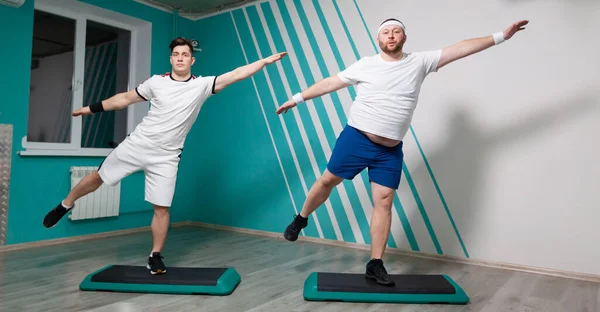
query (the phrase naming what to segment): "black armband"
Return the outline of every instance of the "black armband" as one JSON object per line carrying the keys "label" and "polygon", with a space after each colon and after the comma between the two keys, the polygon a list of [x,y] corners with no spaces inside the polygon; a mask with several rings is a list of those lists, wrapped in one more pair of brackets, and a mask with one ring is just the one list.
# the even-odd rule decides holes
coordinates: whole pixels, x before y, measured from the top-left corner
{"label": "black armband", "polygon": [[90,110],[92,113],[103,112],[104,110],[102,103],[102,101],[99,101],[99,102],[89,105]]}

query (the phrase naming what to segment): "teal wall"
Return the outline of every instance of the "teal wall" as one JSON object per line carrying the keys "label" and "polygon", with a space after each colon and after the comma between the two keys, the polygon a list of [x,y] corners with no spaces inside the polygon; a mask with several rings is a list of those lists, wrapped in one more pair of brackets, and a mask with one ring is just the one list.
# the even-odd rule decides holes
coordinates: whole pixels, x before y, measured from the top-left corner
{"label": "teal wall", "polygon": [[[282,187],[285,183],[264,121],[252,80],[247,79],[233,85],[207,100],[187,139],[182,157],[178,183],[173,207],[187,207],[190,211],[189,219],[193,220],[239,227],[245,227],[250,224],[258,228],[269,231],[279,231],[280,225],[275,220],[290,219],[294,212],[286,209],[292,205],[288,194]],[[203,76],[218,75],[246,64],[232,21],[228,13],[196,21],[194,33],[203,51],[195,53],[194,74]],[[265,77],[260,72],[257,77]],[[258,60],[255,56],[250,61]]]}
{"label": "teal wall", "polygon": [[[8,61],[3,63],[3,70],[12,74],[0,76],[3,98],[0,104],[0,123],[14,124],[13,147],[9,200],[7,244],[14,244],[145,226],[149,226],[152,216],[150,204],[144,201],[143,174],[139,173],[133,175],[122,181],[121,213],[119,217],[80,222],[75,223],[65,220],[52,229],[47,229],[42,226],[42,221],[45,214],[64,198],[70,189],[70,180],[69,167],[74,166],[98,166],[103,157],[22,157],[16,154],[21,149],[21,138],[26,135],[27,126],[30,70],[30,54],[32,43],[34,1],[28,0],[23,6],[17,9],[0,5],[0,28],[11,30],[2,32],[0,39],[0,46],[11,48],[0,49],[0,58]],[[151,73],[163,73],[170,70],[168,45],[173,37],[173,15],[132,1],[112,0],[89,0],[85,2],[152,22],[152,52]],[[172,208],[171,217],[174,222],[188,220],[187,206]],[[188,36],[192,30],[193,21],[180,18],[178,28],[179,34]],[[15,55],[15,49],[21,51]]]}

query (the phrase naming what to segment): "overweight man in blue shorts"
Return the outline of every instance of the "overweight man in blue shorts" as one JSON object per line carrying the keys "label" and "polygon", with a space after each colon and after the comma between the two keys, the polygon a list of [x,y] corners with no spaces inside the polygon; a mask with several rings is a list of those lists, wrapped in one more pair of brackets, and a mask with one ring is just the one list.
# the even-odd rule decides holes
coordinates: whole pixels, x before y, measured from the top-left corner
{"label": "overweight man in blue shorts", "polygon": [[505,30],[486,37],[464,40],[442,49],[420,52],[407,53],[402,50],[406,40],[405,25],[396,19],[388,19],[381,24],[377,33],[377,37],[381,53],[371,56],[364,57],[336,75],[323,79],[295,96],[277,109],[277,114],[284,113],[298,104],[351,85],[357,85],[357,94],[348,117],[348,123],[338,138],[325,172],[311,188],[300,214],[296,216],[284,233],[284,237],[291,242],[297,240],[299,233],[307,224],[309,215],[325,202],[334,187],[346,179],[352,179],[367,167],[372,190],[374,208],[370,225],[371,245],[371,259],[366,266],[366,278],[372,279],[383,285],[394,285],[383,264],[382,260],[391,226],[391,209],[395,190],[399,188],[403,159],[402,141],[409,128],[422,84],[427,75],[454,61],[489,48],[511,38],[516,32],[523,30],[528,21],[520,21],[513,24]]}

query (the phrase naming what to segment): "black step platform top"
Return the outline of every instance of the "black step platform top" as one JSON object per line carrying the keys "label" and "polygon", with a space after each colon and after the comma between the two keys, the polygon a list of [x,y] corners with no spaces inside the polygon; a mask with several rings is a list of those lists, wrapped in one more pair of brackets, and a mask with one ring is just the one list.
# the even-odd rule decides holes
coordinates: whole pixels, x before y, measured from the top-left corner
{"label": "black step platform top", "polygon": [[182,285],[216,286],[218,280],[228,268],[195,268],[167,267],[167,274],[156,275],[152,275],[147,267],[139,266],[114,265],[93,275],[91,279],[92,282],[111,283],[157,284]]}
{"label": "black step platform top", "polygon": [[441,275],[390,275],[391,279],[395,282],[395,286],[387,286],[381,285],[373,280],[366,279],[364,274],[334,273],[318,273],[317,290],[325,292],[349,292],[372,293],[420,294],[453,294],[456,292],[454,287]]}

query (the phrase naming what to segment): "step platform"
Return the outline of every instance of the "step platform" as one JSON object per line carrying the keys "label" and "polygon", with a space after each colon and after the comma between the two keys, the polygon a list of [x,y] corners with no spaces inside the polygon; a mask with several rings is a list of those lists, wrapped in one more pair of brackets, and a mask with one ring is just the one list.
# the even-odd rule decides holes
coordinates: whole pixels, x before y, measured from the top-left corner
{"label": "step platform", "polygon": [[241,275],[233,268],[205,268],[183,267],[167,267],[167,274],[157,275],[152,275],[148,269],[144,266],[113,265],[109,265],[88,275],[80,284],[80,290],[87,291],[100,291],[150,293],[225,296],[232,293],[241,281]]}
{"label": "step platform", "polygon": [[365,278],[364,274],[312,272],[307,278],[304,285],[304,298],[308,301],[337,301],[379,303],[403,303],[426,304],[469,304],[469,298],[462,288],[452,279],[446,275],[389,275],[395,283],[394,287],[381,285],[372,280]]}

